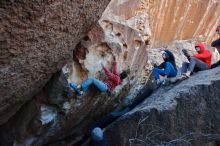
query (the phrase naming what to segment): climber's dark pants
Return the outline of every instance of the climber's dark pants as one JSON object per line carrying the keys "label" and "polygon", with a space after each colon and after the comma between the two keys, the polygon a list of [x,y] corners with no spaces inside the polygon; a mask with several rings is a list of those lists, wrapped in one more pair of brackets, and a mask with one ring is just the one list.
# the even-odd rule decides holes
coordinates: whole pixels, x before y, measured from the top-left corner
{"label": "climber's dark pants", "polygon": [[139,98],[138,96],[138,99],[133,100],[133,101],[130,105],[129,101],[125,100],[124,99],[123,103],[125,107],[122,109],[114,111],[110,113],[106,116],[101,119],[97,122],[92,125],[91,128],[91,129],[95,127],[105,128],[106,127],[118,118],[125,114],[142,102],[153,93],[153,92],[152,88],[146,87],[145,86],[143,93],[142,91]]}
{"label": "climber's dark pants", "polygon": [[192,57],[190,61],[190,63],[186,62],[185,62],[182,64],[181,73],[186,73],[187,71],[187,70],[191,72],[193,72],[207,70],[209,69],[209,66],[204,62],[194,57]]}

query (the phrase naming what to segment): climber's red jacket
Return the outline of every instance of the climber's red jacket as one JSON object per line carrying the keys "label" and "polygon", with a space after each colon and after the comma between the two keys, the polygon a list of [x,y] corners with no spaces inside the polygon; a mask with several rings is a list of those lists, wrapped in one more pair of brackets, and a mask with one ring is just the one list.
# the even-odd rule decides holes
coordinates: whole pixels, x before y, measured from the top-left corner
{"label": "climber's red jacket", "polygon": [[199,47],[200,48],[200,52],[199,53],[194,55],[194,57],[201,60],[207,64],[208,64],[209,67],[211,67],[211,59],[212,55],[210,51],[205,49],[205,48],[204,44],[198,44],[194,47]]}
{"label": "climber's red jacket", "polygon": [[103,67],[105,73],[108,77],[108,81],[107,79],[106,83],[109,89],[109,91],[113,91],[115,88],[117,86],[122,83],[121,82],[120,76],[118,72],[117,64],[115,61],[114,66],[113,72],[110,72],[109,69],[108,69],[105,67]]}

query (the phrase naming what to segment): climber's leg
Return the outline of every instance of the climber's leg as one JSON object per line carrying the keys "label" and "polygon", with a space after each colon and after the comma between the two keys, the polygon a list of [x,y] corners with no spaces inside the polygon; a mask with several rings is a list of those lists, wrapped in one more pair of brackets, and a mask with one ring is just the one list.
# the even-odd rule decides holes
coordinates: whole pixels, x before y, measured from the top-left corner
{"label": "climber's leg", "polygon": [[209,68],[208,64],[207,64],[204,62],[194,57],[192,57],[189,65],[189,71],[192,72],[194,71],[195,67],[199,69],[201,71],[206,70],[210,69]]}
{"label": "climber's leg", "polygon": [[98,90],[102,92],[106,92],[108,90],[108,86],[103,82],[93,77],[89,78],[82,83],[81,88],[83,91],[89,90],[88,89],[90,85],[94,85]]}
{"label": "climber's leg", "polygon": [[166,76],[169,77],[175,77],[177,74],[177,72],[174,67],[170,62],[166,62],[165,73]]}
{"label": "climber's leg", "polygon": [[156,80],[161,78],[158,76],[162,75],[160,76],[165,76],[165,70],[161,69],[155,67],[153,70],[153,74],[155,79]]}
{"label": "climber's leg", "polygon": [[181,72],[181,74],[186,73],[188,69],[189,65],[189,63],[188,62],[184,62],[182,65]]}

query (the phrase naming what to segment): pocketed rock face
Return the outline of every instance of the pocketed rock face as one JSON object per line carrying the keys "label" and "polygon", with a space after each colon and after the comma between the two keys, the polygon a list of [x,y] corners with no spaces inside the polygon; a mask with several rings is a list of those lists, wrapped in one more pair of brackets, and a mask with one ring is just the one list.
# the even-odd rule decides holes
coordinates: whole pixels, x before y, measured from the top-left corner
{"label": "pocketed rock face", "polygon": [[[94,77],[101,78],[103,72],[99,73],[102,70],[101,63],[110,68],[114,59],[118,62],[119,72],[123,70],[129,71],[129,78],[125,84],[133,85],[135,83],[140,84],[142,76],[143,68],[146,63],[147,59],[147,49],[149,46],[151,33],[149,23],[148,9],[147,2],[143,2],[142,0],[130,1],[118,1],[112,0],[104,12],[99,22],[82,40],[76,47],[74,51],[74,61],[67,64],[63,69],[69,76],[70,80],[78,84],[82,83],[82,81],[88,77]],[[127,13],[127,9],[133,10]],[[118,91],[116,88],[116,94]]]}
{"label": "pocketed rock face", "polygon": [[[100,62],[105,65],[110,66],[114,58],[115,58],[119,65],[119,70],[131,70],[130,76],[133,80],[137,80],[140,76],[142,72],[143,66],[147,60],[147,48],[149,44],[151,33],[149,24],[148,7],[144,6],[142,0],[124,2],[112,0],[106,9],[103,14],[96,27],[93,28],[77,47],[75,51],[76,57],[83,68],[87,70],[89,76],[94,76],[97,72],[101,70]],[[80,50],[82,52],[83,49],[84,56],[77,55]],[[127,9],[132,9],[132,12],[127,13]],[[120,9],[121,11],[117,13]]]}
{"label": "pocketed rock face", "polygon": [[219,68],[201,72],[182,82],[174,87],[165,87],[160,89],[147,99],[141,104],[108,127],[105,133],[107,139],[111,146],[119,145],[123,146],[139,144],[140,145],[185,145],[183,146],[191,145],[205,145],[207,144],[218,145],[220,140],[220,123],[219,125],[220,117],[220,101],[219,97],[220,93],[220,66]]}
{"label": "pocketed rock face", "polygon": [[41,1],[7,2],[3,1],[0,5],[0,30],[1,54],[0,52],[1,60],[0,80],[1,87],[0,91],[1,95],[0,104],[0,124],[6,122],[24,103],[41,90],[53,73],[62,68],[65,63],[72,57],[72,51],[81,38],[86,34],[91,27],[99,18],[110,0],[101,0],[95,1],[87,0],[83,1],[59,0],[45,0]]}

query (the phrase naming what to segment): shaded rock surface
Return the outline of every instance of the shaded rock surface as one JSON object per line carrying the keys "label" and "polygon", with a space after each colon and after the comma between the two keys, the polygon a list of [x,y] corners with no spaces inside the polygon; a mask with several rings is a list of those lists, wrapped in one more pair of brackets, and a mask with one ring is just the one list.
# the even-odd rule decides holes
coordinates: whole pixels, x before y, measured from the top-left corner
{"label": "shaded rock surface", "polygon": [[219,68],[201,72],[182,82],[175,86],[170,86],[161,88],[134,109],[112,124],[106,129],[105,134],[108,141],[112,146],[118,145],[122,146],[133,145],[183,145],[204,145],[210,142],[214,145],[218,145],[217,140],[219,143],[220,137],[220,123],[219,125],[220,117],[219,115],[220,111],[220,72],[220,66]]}
{"label": "shaded rock surface", "polygon": [[0,55],[1,60],[0,81],[1,87],[0,91],[1,95],[0,104],[0,124],[6,122],[25,102],[38,93],[50,78],[52,74],[63,67],[67,61],[72,58],[72,51],[81,38],[88,32],[91,27],[99,18],[110,0],[104,0],[92,1],[88,0],[84,1],[56,0],[49,1],[49,0],[43,1],[19,1],[2,3],[0,6],[0,31],[1,51]]}
{"label": "shaded rock surface", "polygon": [[[114,110],[117,105],[121,102],[120,100],[128,95],[133,97],[137,93],[141,86],[139,85],[143,67],[147,59],[146,43],[145,42],[142,35],[139,35],[140,31],[136,30],[135,25],[129,27],[127,23],[122,23],[111,17],[105,18],[109,15],[105,12],[97,25],[95,25],[87,35],[83,37],[81,42],[77,44],[73,51],[73,60],[68,62],[62,69],[62,71],[58,71],[49,81],[43,90],[34,96],[32,100],[24,105],[20,111],[4,125],[0,129],[2,144],[15,145],[64,145],[73,144],[82,138],[87,133],[89,128],[102,117]],[[130,71],[130,77],[123,82],[122,85],[117,87],[113,93],[112,97],[107,96],[107,94],[98,92],[95,88],[91,87],[82,97],[78,98],[73,91],[69,89],[67,80],[79,84],[88,77],[96,77],[102,80],[105,79],[101,66],[101,62],[107,67],[111,69],[114,58],[118,63],[119,71],[126,70]],[[31,115],[23,115],[27,119],[20,118],[23,111],[28,109],[30,103],[35,103],[37,108],[28,110]],[[141,13],[145,17],[146,28],[149,28],[147,13]],[[133,84],[137,84],[136,88],[131,92],[127,93]],[[15,120],[19,123],[26,123],[19,126]],[[150,35],[149,29],[145,34]],[[34,130],[30,130],[32,126],[36,128]]]}
{"label": "shaded rock surface", "polygon": [[61,72],[57,72],[52,78],[44,89],[30,101],[26,103],[18,113],[5,124],[0,127],[0,135],[1,139],[0,144],[5,145],[39,145],[64,145],[73,144],[82,138],[88,131],[92,124],[99,120],[99,118],[104,116],[113,110],[118,103],[120,98],[124,97],[127,93],[125,92],[130,88],[127,86],[123,87],[123,91],[114,95],[116,96],[110,97],[105,93],[101,93],[97,91],[94,87],[91,87],[87,93],[83,96],[79,98],[76,98],[75,93],[72,93],[68,86],[67,81],[65,75]]}
{"label": "shaded rock surface", "polygon": [[[142,80],[149,72],[145,73],[144,66],[147,61],[155,61],[160,62],[161,56],[158,50],[165,45],[177,55],[179,67],[182,60],[180,50],[185,47],[188,49],[193,48],[194,42],[208,42],[214,37],[214,26],[217,21],[219,10],[219,4],[215,1],[205,1],[210,3],[206,9],[204,6],[198,8],[202,1],[198,0],[198,3],[190,1],[174,1],[128,0],[119,1],[117,0],[112,0],[100,19],[96,25],[92,25],[104,9],[108,1],[55,1],[32,1],[23,3],[15,1],[15,3],[0,6],[0,11],[4,14],[0,18],[1,22],[2,41],[1,45],[5,48],[1,54],[3,65],[1,69],[2,76],[1,83],[3,85],[1,89],[3,95],[0,101],[1,104],[0,115],[3,124],[23,104],[22,108],[5,124],[0,127],[0,145],[13,145],[17,146],[24,145],[49,145],[53,146],[60,145],[72,145],[79,141],[88,131],[90,127],[108,113],[118,108],[124,98],[131,100],[137,96],[139,91],[142,87]],[[93,86],[81,97],[76,97],[75,93],[69,89],[67,80],[79,84],[85,79],[89,77],[96,77],[104,81],[105,77],[101,67],[101,63],[111,69],[114,58],[118,63],[119,67],[119,71],[126,70],[130,71],[129,78],[123,81],[122,85],[118,86],[113,93],[111,98],[104,93],[100,93]],[[205,15],[202,20],[192,16],[192,12],[187,13],[193,9],[197,12]],[[194,23],[199,25],[196,33],[191,33]],[[172,8],[179,13],[174,17]],[[203,31],[203,24],[207,24],[208,28]],[[92,31],[84,35],[90,27]],[[180,42],[179,39],[186,39]],[[184,4],[184,8],[179,6]],[[161,102],[161,107],[165,106]],[[188,18],[192,21],[187,22]],[[213,17],[209,16],[213,13]]]}

